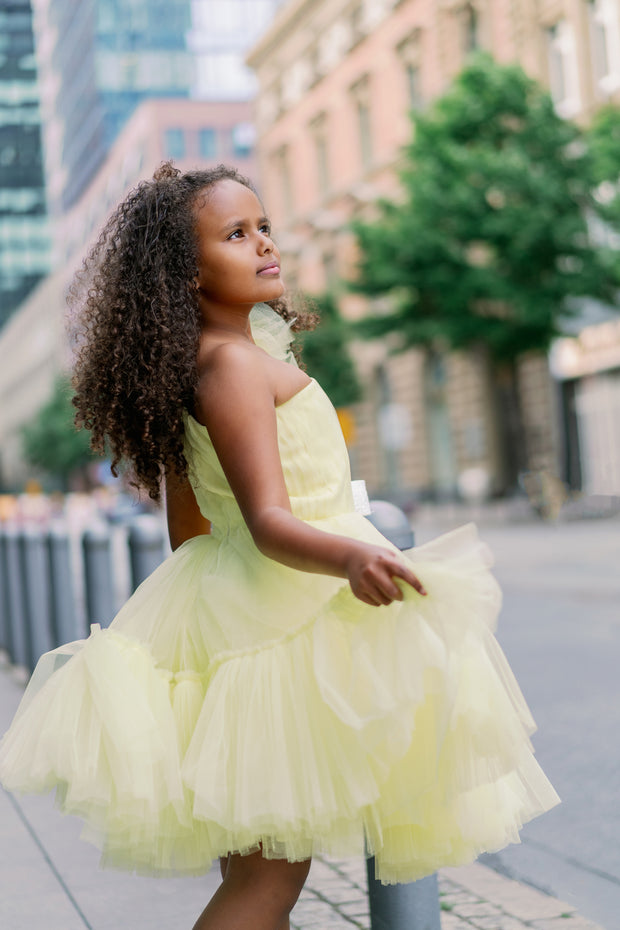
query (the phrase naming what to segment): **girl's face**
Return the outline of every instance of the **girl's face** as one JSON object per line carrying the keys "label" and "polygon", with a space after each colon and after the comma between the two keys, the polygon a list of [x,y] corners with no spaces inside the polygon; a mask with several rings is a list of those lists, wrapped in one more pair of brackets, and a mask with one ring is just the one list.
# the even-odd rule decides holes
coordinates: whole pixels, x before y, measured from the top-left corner
{"label": "girl's face", "polygon": [[248,188],[230,178],[217,183],[207,191],[204,203],[200,199],[197,211],[198,263],[197,283],[202,298],[212,305],[252,305],[259,302],[272,300],[282,295],[284,287],[280,274],[280,254],[271,238],[271,228],[258,197]]}

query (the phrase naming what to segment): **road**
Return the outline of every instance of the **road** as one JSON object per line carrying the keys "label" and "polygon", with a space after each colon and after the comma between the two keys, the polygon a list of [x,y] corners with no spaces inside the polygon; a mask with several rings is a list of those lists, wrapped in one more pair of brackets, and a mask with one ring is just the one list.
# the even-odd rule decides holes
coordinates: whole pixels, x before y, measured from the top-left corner
{"label": "road", "polygon": [[[496,574],[504,590],[504,603],[497,636],[516,674],[539,727],[534,742],[538,758],[564,803],[524,828],[522,844],[482,859],[487,865],[574,904],[583,916],[591,918],[608,930],[620,929],[620,520],[616,518],[548,525],[538,524],[480,528],[496,559]],[[437,534],[437,526],[417,526],[416,540],[419,544]]]}

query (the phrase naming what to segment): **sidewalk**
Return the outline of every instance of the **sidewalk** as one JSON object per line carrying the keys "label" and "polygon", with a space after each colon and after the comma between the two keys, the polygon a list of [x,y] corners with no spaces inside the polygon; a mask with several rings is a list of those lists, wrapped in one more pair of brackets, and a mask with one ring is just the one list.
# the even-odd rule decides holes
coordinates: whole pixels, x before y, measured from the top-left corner
{"label": "sidewalk", "polygon": [[[98,851],[79,839],[80,823],[73,818],[63,817],[55,810],[51,797],[13,797],[0,790],[0,926],[5,930],[27,930],[38,925],[55,930],[189,930],[220,881],[216,869],[204,877],[185,879],[154,879],[137,877],[124,873],[98,870]],[[574,908],[527,886],[510,880],[479,864],[441,871],[439,878],[443,930],[603,930],[576,914]],[[366,866],[362,860],[332,861],[314,860],[307,883],[290,921],[293,930],[370,930],[366,884]],[[23,687],[12,668],[0,665],[0,733],[5,732],[20,699]]]}

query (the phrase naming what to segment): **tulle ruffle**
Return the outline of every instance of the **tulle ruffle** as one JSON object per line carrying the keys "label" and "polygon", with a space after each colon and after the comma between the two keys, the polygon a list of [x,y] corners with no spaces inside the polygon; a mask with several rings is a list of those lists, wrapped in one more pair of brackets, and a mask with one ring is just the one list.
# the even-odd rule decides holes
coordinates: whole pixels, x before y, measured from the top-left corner
{"label": "tulle ruffle", "polygon": [[[492,635],[500,599],[484,550],[469,527],[407,554],[430,594],[426,599],[407,589],[404,601],[380,609],[363,606],[340,579],[304,574],[312,590],[298,592],[299,617],[293,628],[270,627],[268,640],[237,635],[251,618],[244,585],[253,585],[255,572],[250,563],[238,597],[245,611],[230,643],[208,616],[215,600],[221,615],[223,591],[210,588],[212,543],[205,539],[186,543],[141,587],[108,630],[94,628],[90,638],[42,657],[14,723],[0,745],[0,780],[12,791],[46,791],[56,786],[59,807],[86,820],[85,836],[103,847],[102,863],[149,874],[203,872],[218,855],[262,849],[265,856],[299,860],[321,852],[341,856],[361,854],[365,845],[376,856],[378,876],[384,881],[407,881],[517,840],[520,825],[557,803],[557,797],[533,757],[529,738],[534,724],[506,661]],[[282,586],[278,601],[292,607],[285,567],[270,562]],[[362,517],[356,531],[376,543],[376,532]],[[342,515],[331,527],[340,533],[356,515]],[[226,559],[225,546],[217,546],[218,560]]]}

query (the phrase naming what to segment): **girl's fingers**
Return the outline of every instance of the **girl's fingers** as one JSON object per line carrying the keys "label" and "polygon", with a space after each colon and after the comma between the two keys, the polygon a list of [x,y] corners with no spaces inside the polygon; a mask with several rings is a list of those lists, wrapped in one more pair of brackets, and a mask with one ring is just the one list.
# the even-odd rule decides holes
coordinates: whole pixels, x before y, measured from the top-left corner
{"label": "girl's fingers", "polygon": [[423,596],[427,596],[427,592],[421,582],[413,572],[406,565],[399,564],[396,570],[391,573],[395,576],[401,578],[416,590],[416,591]]}
{"label": "girl's fingers", "polygon": [[382,602],[388,604],[395,600],[403,600],[403,595],[401,590],[394,582],[391,574],[388,574],[385,579],[379,579],[377,582],[377,587],[380,593],[385,598],[386,599]]}

